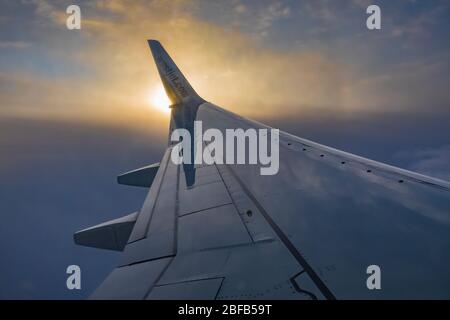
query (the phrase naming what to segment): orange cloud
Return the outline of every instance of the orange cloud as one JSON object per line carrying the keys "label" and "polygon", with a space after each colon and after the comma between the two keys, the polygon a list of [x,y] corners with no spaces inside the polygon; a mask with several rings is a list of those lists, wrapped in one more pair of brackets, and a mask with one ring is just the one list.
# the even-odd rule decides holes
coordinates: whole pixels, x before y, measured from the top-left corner
{"label": "orange cloud", "polygon": [[[317,51],[295,49],[288,51],[265,48],[260,39],[244,34],[236,28],[225,29],[212,23],[203,21],[196,15],[198,3],[190,1],[128,1],[110,0],[90,2],[82,6],[82,30],[61,32],[56,35],[43,33],[39,40],[48,44],[49,55],[56,55],[66,61],[69,68],[75,69],[80,67],[90,70],[87,76],[66,76],[60,79],[48,79],[42,74],[27,75],[25,81],[6,77],[5,82],[19,81],[14,85],[22,89],[8,99],[9,112],[20,112],[24,114],[89,119],[135,127],[159,124],[166,127],[167,115],[150,107],[148,95],[161,85],[146,40],[152,38],[160,40],[185,74],[199,94],[207,100],[244,115],[259,118],[326,111],[339,112],[353,112],[360,109],[377,108],[378,96],[383,96],[373,79],[359,79],[348,67]],[[47,20],[48,29],[61,29],[61,16],[65,11],[65,6],[39,2],[36,19],[55,18]],[[81,44],[75,50],[70,45],[74,38]]]}

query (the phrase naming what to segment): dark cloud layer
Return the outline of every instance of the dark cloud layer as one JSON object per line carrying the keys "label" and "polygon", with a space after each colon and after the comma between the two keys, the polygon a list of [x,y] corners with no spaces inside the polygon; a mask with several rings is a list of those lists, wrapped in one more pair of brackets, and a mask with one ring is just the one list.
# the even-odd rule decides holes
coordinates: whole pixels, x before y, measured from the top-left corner
{"label": "dark cloud layer", "polygon": [[[0,225],[0,250],[2,257],[0,264],[0,298],[63,298],[68,299],[85,297],[102,281],[117,260],[117,254],[110,252],[75,246],[71,237],[75,231],[140,209],[147,191],[137,188],[121,186],[116,183],[115,175],[160,160],[165,144],[164,139],[153,136],[148,132],[140,133],[113,128],[66,122],[62,123],[38,120],[9,119],[0,121],[0,175],[2,180],[0,184],[0,211],[2,221]],[[81,265],[82,273],[82,288],[80,292],[66,290],[66,267],[71,264]]]}

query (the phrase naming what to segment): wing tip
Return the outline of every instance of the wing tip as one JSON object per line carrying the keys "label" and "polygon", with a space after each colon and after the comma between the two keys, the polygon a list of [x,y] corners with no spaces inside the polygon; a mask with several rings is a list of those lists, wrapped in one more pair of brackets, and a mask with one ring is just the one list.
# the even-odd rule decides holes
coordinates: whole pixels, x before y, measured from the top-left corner
{"label": "wing tip", "polygon": [[158,40],[154,39],[148,39],[147,41],[150,46],[161,46],[161,44]]}

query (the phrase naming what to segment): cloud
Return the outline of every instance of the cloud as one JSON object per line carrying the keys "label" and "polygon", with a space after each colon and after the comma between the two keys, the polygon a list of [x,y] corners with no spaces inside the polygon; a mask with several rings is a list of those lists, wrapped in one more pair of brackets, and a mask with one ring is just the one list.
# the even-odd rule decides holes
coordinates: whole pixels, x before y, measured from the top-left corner
{"label": "cloud", "polygon": [[397,158],[407,158],[412,163],[408,166],[411,170],[427,175],[445,180],[450,182],[450,145],[444,145],[439,147],[433,148],[427,148],[418,150],[408,151],[401,152],[396,155]]}
{"label": "cloud", "polygon": [[241,3],[237,3],[234,7],[234,11],[239,14],[241,14],[246,13],[248,9],[247,6]]}
{"label": "cloud", "polygon": [[343,5],[340,3],[336,4],[331,1],[327,0],[318,0],[304,3],[304,8],[308,15],[315,18],[327,23],[336,21],[338,16],[337,17],[338,10],[336,8]]}
{"label": "cloud", "polygon": [[255,24],[257,30],[261,36],[267,35],[269,29],[273,23],[281,19],[284,19],[289,17],[291,13],[289,6],[283,4],[277,1],[272,3],[266,7],[265,7],[259,12],[257,20]]}
{"label": "cloud", "polygon": [[380,68],[380,70],[375,70],[369,74],[355,78],[349,82],[349,87],[345,88],[346,96],[345,100],[350,108],[354,110],[359,109],[371,110],[381,112],[386,112],[403,111],[429,113],[430,111],[441,112],[446,112],[447,107],[450,103],[450,96],[446,87],[446,83],[448,83],[448,55],[445,54],[441,56],[436,55],[425,58],[417,58],[414,60],[409,60],[393,65],[389,68]]}
{"label": "cloud", "polygon": [[[81,31],[68,31],[60,17],[65,15],[65,5],[42,2],[32,7],[37,12],[37,39],[32,39],[43,47],[46,56],[59,62],[65,72],[60,76],[50,76],[45,72],[3,74],[2,85],[14,88],[13,94],[0,90],[3,103],[1,112],[48,116],[90,118],[100,121],[121,123],[128,126],[142,126],[163,121],[168,116],[153,110],[148,102],[148,94],[161,84],[146,41],[151,38],[160,40],[196,89],[205,99],[246,116],[267,119],[275,114],[287,117],[309,113],[321,114],[325,112],[352,113],[363,111],[383,112],[394,109],[421,109],[424,103],[431,100],[440,105],[450,102],[450,98],[445,87],[446,80],[445,66],[431,67],[436,61],[418,61],[393,68],[361,72],[356,66],[363,61],[370,61],[370,56],[347,62],[341,56],[306,47],[276,48],[265,42],[266,37],[256,37],[237,28],[227,28],[202,18],[198,11],[199,3],[190,1],[112,1],[81,2],[82,26]],[[244,23],[250,15],[258,33],[262,35],[270,31],[275,22],[292,17],[294,10],[288,5],[275,1],[266,6],[259,7],[246,4],[238,10],[239,2],[234,2],[234,10]],[[326,0],[309,5],[325,19],[333,19],[334,13]],[[45,14],[49,14],[56,19],[46,19]],[[437,84],[429,79],[440,79]],[[79,70],[86,70],[81,76]]]}
{"label": "cloud", "polygon": [[207,12],[206,16],[211,21],[219,20],[223,21],[225,16],[227,17],[224,24],[222,24],[224,28],[232,28],[247,35],[252,38],[258,40],[262,40],[268,38],[269,35],[276,33],[274,25],[278,22],[292,17],[292,11],[291,6],[282,1],[272,0],[267,0],[251,3],[234,0],[230,11],[229,3],[223,2],[215,8],[222,12],[220,19],[215,18],[218,12],[210,8],[206,9],[206,6],[202,8]]}
{"label": "cloud", "polygon": [[442,18],[446,19],[446,14],[449,8],[448,3],[444,3],[435,6],[429,9],[422,10],[417,14],[411,16],[403,22],[396,22],[394,19],[392,22],[393,26],[391,29],[391,37],[405,37],[411,40],[416,40],[420,37],[427,37],[431,35],[433,27],[439,25],[442,20]]}
{"label": "cloud", "polygon": [[[227,30],[212,23],[201,20],[195,15],[196,6],[191,2],[177,1],[169,5],[165,2],[123,1],[116,0],[82,4],[82,29],[77,32],[61,31],[58,19],[47,21],[46,31],[39,39],[47,49],[49,56],[56,56],[64,62],[65,68],[89,70],[87,76],[66,75],[56,79],[45,74],[30,74],[12,77],[5,75],[1,80],[16,89],[17,94],[10,96],[7,105],[10,113],[29,109],[31,114],[51,112],[60,115],[94,115],[98,118],[116,118],[120,121],[129,122],[150,111],[147,97],[154,87],[161,84],[145,39],[154,38],[160,40],[197,90],[206,99],[247,115],[267,115],[273,112],[273,106],[283,105],[285,112],[297,112],[312,106],[323,106],[330,103],[339,104],[343,70],[342,66],[318,52],[301,50],[285,51],[273,49],[261,49],[261,41],[236,30]],[[289,16],[290,12],[288,7],[276,2],[264,10],[260,27],[263,31],[277,19]],[[41,5],[39,13],[52,12],[58,16],[54,6]],[[81,43],[79,48],[72,48],[74,38]],[[153,114],[154,119],[160,119],[163,115]],[[36,105],[35,101],[40,101],[40,106]]]}
{"label": "cloud", "polygon": [[374,4],[375,3],[371,0],[352,0],[352,2],[355,6],[366,9],[366,8],[372,4]]}
{"label": "cloud", "polygon": [[29,47],[30,45],[30,43],[22,41],[0,41],[0,49],[24,49]]}
{"label": "cloud", "polygon": [[68,4],[64,5],[62,1],[55,1],[53,2],[45,0],[32,0],[29,2],[35,6],[35,14],[51,21],[59,24],[65,22],[66,18],[65,14],[65,10]]}

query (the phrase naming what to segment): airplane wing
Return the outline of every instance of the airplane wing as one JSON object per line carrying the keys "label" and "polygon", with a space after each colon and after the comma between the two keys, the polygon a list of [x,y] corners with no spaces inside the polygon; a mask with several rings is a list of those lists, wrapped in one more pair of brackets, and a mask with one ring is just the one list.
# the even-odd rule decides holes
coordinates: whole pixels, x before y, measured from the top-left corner
{"label": "airplane wing", "polygon": [[[261,175],[259,166],[252,164],[176,164],[170,156],[177,143],[170,142],[160,163],[119,175],[119,183],[150,188],[140,212],[77,232],[74,236],[76,244],[123,251],[120,263],[93,294],[92,299],[356,299],[401,298],[450,298],[450,183],[363,158],[285,133],[279,132],[279,169],[276,175]],[[165,89],[172,103],[170,132],[180,127],[193,133],[194,121],[202,120],[203,129],[216,129],[223,133],[228,129],[271,129],[263,124],[243,118],[203,100],[193,89],[159,42],[150,39],[149,44]],[[381,289],[368,289],[368,266],[379,266]]]}

